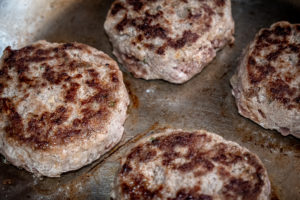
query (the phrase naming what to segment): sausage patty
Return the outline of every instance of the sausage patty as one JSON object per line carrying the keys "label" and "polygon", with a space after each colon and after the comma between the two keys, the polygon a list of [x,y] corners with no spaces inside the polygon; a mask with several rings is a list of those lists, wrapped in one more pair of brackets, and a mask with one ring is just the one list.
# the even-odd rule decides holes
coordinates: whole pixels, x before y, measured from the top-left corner
{"label": "sausage patty", "polygon": [[226,44],[233,41],[234,24],[231,13],[231,0],[153,0],[149,1],[143,0],[115,0],[108,13],[104,26],[105,29],[113,46],[113,52],[123,66],[137,78],[152,79],[162,79],[174,83],[182,83],[188,80],[198,73],[216,56],[216,52]]}
{"label": "sausage patty", "polygon": [[277,22],[270,27],[259,31],[254,40],[245,51],[245,54],[234,76],[232,77],[231,82],[233,88],[232,92],[235,97],[240,114],[252,120],[267,129],[274,129],[285,135],[292,134],[300,139],[300,24],[291,24],[287,22]]}
{"label": "sausage patty", "polygon": [[255,199],[264,200],[268,199],[270,192],[270,184],[266,170],[257,156],[245,148],[233,142],[228,141],[217,135],[203,130],[197,131],[188,131],[167,129],[159,131],[142,139],[135,144],[122,159],[121,163],[121,167],[117,175],[113,192],[112,197],[119,200],[132,199],[166,199],[170,200],[193,199],[205,200],[220,199]]}
{"label": "sausage patty", "polygon": [[125,120],[127,107],[129,101],[127,92],[123,82],[122,74],[118,68],[117,63],[104,53],[86,45],[78,43],[49,43],[45,41],[40,41],[15,51],[7,47],[1,60],[0,69],[0,151],[8,161],[35,174],[53,177],[58,176],[64,172],[77,169],[92,162],[113,147],[121,139],[123,132],[123,124]]}

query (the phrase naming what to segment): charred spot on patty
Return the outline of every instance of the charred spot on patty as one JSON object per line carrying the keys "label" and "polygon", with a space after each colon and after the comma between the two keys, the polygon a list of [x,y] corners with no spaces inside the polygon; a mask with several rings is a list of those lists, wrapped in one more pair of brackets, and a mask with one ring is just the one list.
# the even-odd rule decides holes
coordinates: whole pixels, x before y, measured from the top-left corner
{"label": "charred spot on patty", "polygon": [[126,26],[129,21],[127,17],[127,15],[125,15],[121,21],[116,25],[116,29],[119,31],[123,31],[125,26]]}
{"label": "charred spot on patty", "polygon": [[192,33],[189,29],[188,31],[184,31],[182,37],[180,39],[176,40],[175,41],[171,40],[168,42],[171,47],[175,49],[179,49],[183,47],[188,43],[192,43],[196,42],[199,37],[200,36],[196,33]]}
{"label": "charred spot on patty", "polygon": [[113,5],[113,9],[112,7],[111,13],[113,16],[117,14],[120,10],[125,9],[125,8],[121,3],[117,3]]}
{"label": "charred spot on patty", "polygon": [[[154,199],[160,197],[168,199],[212,199],[214,195],[207,195],[202,189],[202,182],[212,174],[216,173],[223,182],[221,189],[217,193],[218,197],[225,198],[233,198],[240,197],[244,199],[256,199],[261,193],[263,187],[267,184],[264,179],[266,175],[262,165],[255,155],[239,147],[218,139],[207,133],[176,131],[172,132],[162,133],[148,137],[131,149],[127,156],[124,160],[119,172],[118,179],[118,183],[122,194],[130,198]],[[194,179],[188,187],[181,185],[178,181],[174,186],[173,182],[168,185],[169,178],[173,180],[174,176],[185,177],[189,177],[191,174]],[[168,193],[168,198],[165,196],[165,192],[170,190],[171,186],[172,194]],[[233,172],[236,167],[242,170],[242,172]],[[160,184],[162,180],[164,184]]]}
{"label": "charred spot on patty", "polygon": [[[25,120],[17,111],[18,102],[17,104],[13,98],[1,98],[0,105],[1,114],[8,117],[9,121],[5,129],[8,137],[15,140],[21,144],[25,144],[30,146],[35,149],[41,149],[45,150],[52,145],[63,144],[70,142],[73,138],[80,137],[86,134],[86,124],[90,125],[90,131],[101,125],[100,120],[108,114],[107,109],[100,107],[96,109],[90,109],[94,103],[102,104],[103,107],[109,107],[109,102],[117,102],[116,98],[107,94],[118,89],[119,79],[118,74],[114,72],[109,74],[111,86],[104,85],[102,81],[98,78],[99,73],[88,63],[70,58],[66,51],[80,50],[91,55],[91,51],[85,46],[75,43],[58,44],[54,47],[43,46],[38,43],[17,50],[13,50],[8,46],[4,53],[3,62],[0,71],[0,94],[6,88],[11,86],[5,83],[12,80],[7,74],[15,74],[19,83],[15,86],[17,91],[21,90],[27,91],[27,95],[24,95],[20,101],[24,101],[28,99],[30,95],[29,90],[34,90],[36,95],[40,94],[42,90],[52,91],[54,87],[59,88],[61,99],[55,96],[51,99],[45,99],[54,103],[59,99],[66,103],[71,103],[75,106],[79,104],[89,111],[85,117],[80,117],[73,120],[70,124],[66,123],[70,118],[70,114],[74,111],[72,107],[57,105],[52,108],[52,111],[45,109],[45,106],[41,102],[40,113],[30,114]],[[79,99],[78,92],[81,88],[81,84],[90,88],[92,94],[85,99]],[[82,74],[74,71],[83,68],[84,73]],[[40,72],[39,76],[34,75],[33,72]],[[86,74],[89,79],[83,78]],[[78,81],[81,79],[87,81]]]}

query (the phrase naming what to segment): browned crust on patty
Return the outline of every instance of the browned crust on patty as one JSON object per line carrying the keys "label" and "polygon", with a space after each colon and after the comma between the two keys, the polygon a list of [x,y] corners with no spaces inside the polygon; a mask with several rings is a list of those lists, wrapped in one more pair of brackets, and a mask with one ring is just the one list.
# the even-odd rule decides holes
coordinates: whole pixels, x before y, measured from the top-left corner
{"label": "browned crust on patty", "polygon": [[[120,75],[118,69],[117,64],[106,55],[102,53],[94,53],[95,49],[79,43],[69,43],[52,45],[44,47],[39,43],[34,44],[17,50],[12,50],[9,46],[4,52],[0,69],[0,113],[1,117],[5,122],[4,133],[9,141],[16,142],[21,145],[28,145],[35,149],[45,150],[56,145],[68,144],[74,140],[87,137],[100,131],[110,116],[113,108],[119,100],[113,93],[120,88]],[[48,89],[50,94],[54,88],[58,88],[61,92],[55,95],[60,96],[60,101],[55,103],[54,107],[50,110],[43,106],[46,102],[41,102],[33,97],[40,95],[40,90],[44,90]],[[69,51],[75,51],[79,53],[86,53],[108,62],[106,64],[100,63],[94,64],[82,61],[79,57],[75,58],[70,56]],[[41,104],[40,109],[31,111],[25,116],[18,112],[20,103],[32,100],[32,104]],[[98,68],[104,67],[108,69],[110,80],[101,80]],[[22,94],[22,96],[7,95],[7,91],[10,85],[13,81],[17,81],[15,89],[10,88],[11,92]],[[84,87],[87,93],[83,96],[79,96],[78,91]],[[39,70],[40,74],[34,74]]]}
{"label": "browned crust on patty", "polygon": [[143,78],[147,80],[154,79],[162,79],[174,83],[184,83],[196,74],[200,72],[216,56],[216,52],[222,48],[228,43],[233,43],[234,24],[231,13],[231,0],[205,0],[201,1],[195,0],[153,0],[149,1],[141,0],[118,0],[113,2],[106,19],[104,26],[106,32],[113,46],[113,53],[121,64],[137,78]]}
{"label": "browned crust on patty", "polygon": [[[179,173],[183,176],[188,173],[192,172],[195,178],[205,176],[215,170],[224,182],[219,195],[220,199],[233,199],[240,197],[243,199],[257,199],[262,192],[262,188],[268,184],[265,180],[266,173],[264,168],[261,163],[255,155],[235,145],[229,144],[215,138],[212,135],[205,132],[194,132],[174,131],[167,134],[154,135],[140,143],[132,149],[123,162],[118,177],[118,184],[123,197],[126,196],[126,199],[151,199],[160,198],[165,199],[164,192],[165,184],[149,187],[148,179],[141,170],[140,166],[146,163],[152,163],[157,162],[157,159],[161,159],[161,163],[157,165],[162,167],[170,173]],[[201,193],[201,184],[199,181],[197,185],[188,185],[184,188],[177,190],[175,197],[170,199],[213,199],[213,196]],[[248,172],[251,179],[244,180],[242,176],[236,175],[230,171],[231,167],[240,163],[248,163],[246,164],[255,170],[252,172]],[[176,151],[176,148],[186,148],[185,152]],[[207,149],[204,145],[213,145]],[[178,160],[184,160],[184,162],[178,163]]]}
{"label": "browned crust on patty", "polygon": [[[170,23],[164,15],[168,15],[162,11],[158,11],[156,14],[152,14],[147,11],[142,15],[137,17],[131,17],[126,14],[123,17],[115,27],[118,32],[122,32],[125,27],[134,27],[138,33],[140,33],[137,37],[132,39],[132,43],[134,46],[137,42],[142,43],[147,46],[147,40],[151,39],[160,38],[164,41],[161,46],[156,48],[151,48],[159,55],[163,55],[167,48],[172,48],[176,50],[181,49],[185,46],[195,43],[200,36],[211,29],[210,24],[213,16],[221,13],[215,13],[213,9],[204,2],[202,7],[205,12],[199,9],[199,13],[194,14],[188,9],[188,13],[184,19],[182,19],[182,23],[189,23],[202,24],[200,28],[195,33],[190,30],[186,30],[180,35],[175,38],[169,37],[170,31],[167,27]],[[134,10],[136,12],[143,12],[143,6],[159,1],[160,0],[153,0],[149,1],[141,0],[127,0],[125,6],[122,2],[116,1],[113,4],[108,15],[109,16],[115,16],[118,12],[130,10]],[[214,0],[215,7],[225,7],[225,0]],[[163,19],[165,25],[160,23],[152,24],[158,18]],[[183,3],[187,3],[187,1],[182,1]],[[162,3],[168,3],[163,1],[162,1]],[[201,23],[198,21],[201,20]]]}
{"label": "browned crust on patty", "polygon": [[[247,59],[247,64],[248,78],[252,88],[258,88],[262,87],[266,88],[268,98],[272,101],[275,101],[288,109],[295,109],[300,110],[300,91],[299,89],[300,85],[292,85],[300,75],[300,41],[290,39],[294,36],[300,38],[300,33],[299,29],[300,25],[293,25],[286,22],[280,22],[275,24],[270,28],[261,30],[256,37],[254,46]],[[283,56],[292,56],[294,54],[299,61],[293,64],[289,64],[284,60]],[[257,57],[260,60],[256,60]]]}

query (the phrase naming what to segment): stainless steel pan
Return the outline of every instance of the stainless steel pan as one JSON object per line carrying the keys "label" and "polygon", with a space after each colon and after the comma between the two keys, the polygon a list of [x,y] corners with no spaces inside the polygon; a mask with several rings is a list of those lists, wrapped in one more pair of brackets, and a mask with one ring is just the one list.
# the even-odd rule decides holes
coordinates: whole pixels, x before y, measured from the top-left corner
{"label": "stainless steel pan", "polygon": [[[206,129],[221,135],[227,139],[235,141],[258,154],[267,168],[272,184],[272,199],[285,199],[289,200],[300,199],[300,141],[292,136],[284,137],[274,131],[266,130],[238,114],[234,99],[231,94],[229,80],[236,67],[243,49],[253,39],[255,34],[260,28],[269,26],[274,22],[281,20],[286,20],[300,23],[300,1],[295,0],[285,1],[263,0],[232,0],[233,14],[236,25],[236,43],[231,47],[227,47],[218,53],[217,58],[198,75],[184,85],[176,85],[161,81],[147,81],[133,78],[130,74],[124,72],[125,81],[131,97],[131,104],[129,110],[129,116],[125,124],[125,135],[121,143],[112,151],[96,162],[77,171],[65,174],[60,178],[37,178],[24,171],[6,163],[2,156],[0,164],[0,199],[108,199],[114,177],[119,165],[119,160],[129,143],[134,142],[136,138],[151,130],[161,127],[168,127],[192,129]],[[44,39],[57,42],[76,41],[89,44],[107,53],[112,56],[111,47],[103,29],[103,25],[107,12],[112,1],[105,0],[0,0],[0,50],[9,45],[20,47],[39,39]]]}

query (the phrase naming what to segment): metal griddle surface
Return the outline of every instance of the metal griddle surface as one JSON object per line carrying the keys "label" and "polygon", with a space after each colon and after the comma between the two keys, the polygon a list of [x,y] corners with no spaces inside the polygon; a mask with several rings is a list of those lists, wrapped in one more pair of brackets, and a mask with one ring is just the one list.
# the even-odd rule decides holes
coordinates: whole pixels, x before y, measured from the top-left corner
{"label": "metal griddle surface", "polygon": [[[161,81],[148,81],[133,78],[130,74],[124,71],[124,79],[131,97],[131,103],[128,113],[128,118],[125,124],[125,134],[121,142],[114,150],[95,162],[77,171],[64,174],[59,178],[38,178],[27,172],[5,163],[5,159],[1,156],[0,169],[0,199],[109,199],[111,189],[115,174],[119,166],[119,160],[126,148],[145,133],[160,127],[169,127],[191,129],[205,129],[218,134],[229,140],[235,141],[258,154],[267,168],[272,185],[272,199],[300,199],[300,141],[292,136],[284,137],[274,131],[266,130],[238,114],[234,99],[231,94],[229,80],[237,66],[242,51],[253,38],[256,32],[263,27],[268,27],[274,22],[281,20],[287,20],[294,23],[300,23],[299,7],[288,3],[269,0],[232,0],[232,11],[236,26],[236,41],[232,48],[228,46],[219,52],[215,60],[201,73],[185,84],[181,85],[176,85]],[[103,25],[106,14],[112,1],[106,0],[28,0],[21,1],[15,0],[0,0],[0,51],[7,45],[11,45],[16,48],[23,46],[39,39],[44,39],[54,42],[76,41],[88,44],[112,56],[112,50],[103,29]]]}

